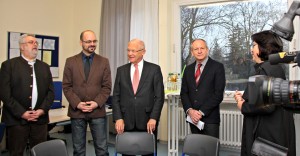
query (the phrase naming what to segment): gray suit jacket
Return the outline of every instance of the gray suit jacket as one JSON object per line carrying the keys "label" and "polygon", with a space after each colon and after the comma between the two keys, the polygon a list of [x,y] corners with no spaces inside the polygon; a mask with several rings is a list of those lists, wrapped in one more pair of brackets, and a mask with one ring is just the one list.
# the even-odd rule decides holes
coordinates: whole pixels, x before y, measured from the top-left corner
{"label": "gray suit jacket", "polygon": [[142,73],[136,95],[134,95],[130,74],[130,68],[131,64],[129,63],[122,66],[117,69],[117,73],[115,82],[114,87],[112,103],[113,103],[113,117],[114,121],[119,119],[123,119],[125,123],[125,130],[130,130],[134,129],[143,130],[147,130],[147,123],[150,118],[159,121],[160,116],[162,107],[164,102],[164,92],[163,79],[160,67],[157,65],[144,61]]}
{"label": "gray suit jacket", "polygon": [[[107,99],[111,92],[111,73],[108,59],[96,54],[94,56],[92,64],[90,70],[88,79],[86,82],[84,71],[84,67],[82,57],[82,52],[76,55],[67,59],[64,70],[63,81],[63,92],[69,103],[68,114],[71,118],[86,118],[84,117],[95,118],[103,117],[106,115],[105,108],[105,103]],[[80,102],[90,100],[97,102],[96,103],[100,106],[92,112],[88,113],[83,113],[81,110],[77,109],[77,106]]]}

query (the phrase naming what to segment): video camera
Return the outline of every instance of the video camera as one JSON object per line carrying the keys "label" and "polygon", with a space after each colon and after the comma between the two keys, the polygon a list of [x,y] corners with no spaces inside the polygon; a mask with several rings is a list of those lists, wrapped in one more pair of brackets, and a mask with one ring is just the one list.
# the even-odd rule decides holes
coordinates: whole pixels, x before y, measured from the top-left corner
{"label": "video camera", "polygon": [[[286,109],[296,113],[300,113],[300,81],[290,81],[284,80],[280,78],[275,78],[262,75],[257,75],[249,77],[248,86],[249,104],[253,104],[257,107],[262,107],[270,105],[282,105]],[[289,9],[287,13],[285,13],[282,19],[275,23],[271,29],[272,32],[289,41],[291,41],[293,37],[294,33],[293,21],[296,15],[300,16],[300,1],[293,1],[293,2]],[[268,56],[271,64],[286,63],[296,63],[300,68],[300,51],[295,51],[291,52],[281,52],[277,54],[272,54]]]}

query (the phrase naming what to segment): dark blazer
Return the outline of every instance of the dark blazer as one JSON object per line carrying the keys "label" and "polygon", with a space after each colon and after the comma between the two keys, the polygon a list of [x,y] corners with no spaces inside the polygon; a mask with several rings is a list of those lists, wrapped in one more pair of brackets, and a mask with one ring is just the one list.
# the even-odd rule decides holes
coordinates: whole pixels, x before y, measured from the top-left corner
{"label": "dark blazer", "polygon": [[160,67],[157,65],[144,61],[142,73],[136,95],[134,95],[130,74],[131,63],[126,64],[118,68],[114,86],[113,97],[112,101],[113,105],[113,120],[123,119],[125,123],[125,130],[130,130],[134,129],[143,130],[147,130],[147,123],[150,118],[154,119],[158,122],[160,117],[161,111],[164,101],[164,92],[163,79]]}
{"label": "dark blazer", "polygon": [[[31,65],[29,65],[27,61],[21,57],[17,57],[6,61],[2,63],[0,74],[0,87],[1,85],[0,93],[0,97],[4,104],[2,120],[8,126],[19,125],[23,125],[29,123],[20,117],[31,107],[31,100],[33,79],[32,76],[33,73]],[[32,122],[39,124],[47,124],[49,121],[48,112],[54,100],[54,91],[52,77],[49,66],[45,63],[40,61],[41,60],[36,60],[36,63],[34,64],[34,68],[36,76],[36,80],[38,93],[38,97],[36,105],[35,110],[40,109],[44,110],[45,114],[39,117],[37,122]]]}
{"label": "dark blazer", "polygon": [[[270,105],[263,107],[257,107],[248,103],[249,95],[248,89],[247,87],[243,95],[243,99],[246,99],[242,107],[241,111],[244,116],[243,125],[242,140],[241,151],[241,155],[246,156],[252,156],[251,150],[254,141],[256,137],[260,137],[285,147],[289,148],[288,156],[296,156],[296,141],[294,120],[293,113],[286,110],[279,105]],[[266,75],[272,77],[278,78],[285,79],[285,74],[283,69],[281,65],[272,65],[267,61],[263,62],[263,63],[255,65],[255,69],[256,75]]]}
{"label": "dark blazer", "polygon": [[[82,58],[82,52],[78,54],[67,59],[65,65],[63,77],[63,92],[69,103],[68,114],[71,118],[87,118],[85,117],[93,118],[97,118],[106,116],[105,103],[111,92],[111,73],[108,59],[96,54],[94,56],[90,69],[88,80],[86,82],[84,71],[84,64]],[[81,110],[77,109],[77,106],[80,102],[90,100],[91,100],[96,102],[99,106],[98,108],[89,113],[83,113]]]}
{"label": "dark blazer", "polygon": [[200,120],[206,123],[212,124],[216,124],[220,122],[220,108],[219,106],[223,99],[224,90],[225,86],[225,72],[223,64],[219,63],[220,62],[215,61],[209,57],[207,62],[201,74],[198,87],[196,86],[195,77],[194,78],[195,72],[195,68],[196,62],[186,67],[185,71],[183,76],[182,83],[181,93],[180,93],[183,106],[185,112],[190,108],[197,109],[195,110],[200,110],[206,115]]}

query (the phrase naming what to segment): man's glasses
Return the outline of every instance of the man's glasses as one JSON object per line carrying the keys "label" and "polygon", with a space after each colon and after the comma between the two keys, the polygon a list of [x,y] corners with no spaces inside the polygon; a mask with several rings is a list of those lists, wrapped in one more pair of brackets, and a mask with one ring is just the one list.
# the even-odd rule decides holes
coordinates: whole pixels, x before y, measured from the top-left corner
{"label": "man's glasses", "polygon": [[130,52],[136,53],[141,51],[145,49],[135,50],[133,50],[127,49],[128,54]]}
{"label": "man's glasses", "polygon": [[38,47],[39,43],[36,41],[30,40],[32,41],[29,41],[22,44],[29,44],[34,45],[35,43]]}
{"label": "man's glasses", "polygon": [[89,44],[94,43],[94,44],[98,43],[98,40],[89,40],[85,41],[81,41],[87,44]]}

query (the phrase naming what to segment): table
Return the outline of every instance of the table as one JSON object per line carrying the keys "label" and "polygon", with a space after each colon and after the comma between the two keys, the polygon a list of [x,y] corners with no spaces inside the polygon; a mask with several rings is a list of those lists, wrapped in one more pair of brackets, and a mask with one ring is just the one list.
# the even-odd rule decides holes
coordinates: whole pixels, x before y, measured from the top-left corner
{"label": "table", "polygon": [[178,156],[179,143],[178,132],[179,128],[178,109],[180,108],[178,108],[180,100],[180,96],[179,93],[172,93],[167,95],[168,99],[168,156]]}
{"label": "table", "polygon": [[[49,124],[54,124],[55,122],[57,126],[59,125],[63,125],[70,124],[70,118],[67,114],[68,110],[68,108],[60,108],[56,109],[50,109],[49,112],[49,120],[50,120]],[[106,107],[106,116],[112,115],[112,109],[108,109],[108,107]],[[109,138],[109,121],[107,118],[106,122],[107,120],[107,138]]]}
{"label": "table", "polygon": [[60,108],[56,109],[50,109],[49,112],[49,120],[50,120],[49,124],[58,123],[68,121],[70,120],[70,117],[67,116],[68,108]]}

